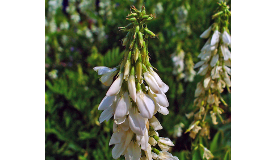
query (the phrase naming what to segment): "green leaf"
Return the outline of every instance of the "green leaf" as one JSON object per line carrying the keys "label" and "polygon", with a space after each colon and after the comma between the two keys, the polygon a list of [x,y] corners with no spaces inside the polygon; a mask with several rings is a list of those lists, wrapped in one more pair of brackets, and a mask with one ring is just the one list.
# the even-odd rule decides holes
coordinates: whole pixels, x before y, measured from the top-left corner
{"label": "green leaf", "polygon": [[213,152],[217,150],[220,144],[222,138],[221,135],[221,131],[218,131],[215,135],[211,143],[210,144],[210,151]]}

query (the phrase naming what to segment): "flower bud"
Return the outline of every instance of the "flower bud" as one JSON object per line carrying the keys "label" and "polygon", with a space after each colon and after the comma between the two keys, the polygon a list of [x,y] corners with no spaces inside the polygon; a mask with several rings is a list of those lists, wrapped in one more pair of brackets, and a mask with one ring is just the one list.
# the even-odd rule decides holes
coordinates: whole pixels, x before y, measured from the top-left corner
{"label": "flower bud", "polygon": [[151,37],[155,37],[156,35],[151,31],[147,28],[144,29],[145,33],[149,34]]}
{"label": "flower bud", "polygon": [[134,52],[134,61],[136,62],[138,58],[140,53],[137,43],[135,43]]}
{"label": "flower bud", "polygon": [[127,82],[128,78],[131,65],[130,59],[129,61],[128,59],[125,65],[124,74],[124,78]]}
{"label": "flower bud", "polygon": [[144,42],[142,33],[140,32],[138,32],[139,44],[140,47],[142,48],[144,46]]}
{"label": "flower bud", "polygon": [[142,64],[139,60],[136,65],[136,73],[138,81],[140,82],[142,78]]}

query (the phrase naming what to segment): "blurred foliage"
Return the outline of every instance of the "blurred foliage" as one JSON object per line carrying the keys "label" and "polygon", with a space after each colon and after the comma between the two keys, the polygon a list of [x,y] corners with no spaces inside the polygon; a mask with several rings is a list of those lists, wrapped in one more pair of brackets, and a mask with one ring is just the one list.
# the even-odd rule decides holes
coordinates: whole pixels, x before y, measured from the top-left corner
{"label": "blurred foliage", "polygon": [[[46,55],[45,70],[46,77],[45,94],[45,140],[46,160],[68,159],[91,160],[107,160],[112,159],[111,152],[113,146],[109,146],[109,141],[112,134],[112,120],[99,125],[98,119],[101,112],[96,109],[105,95],[107,88],[100,83],[98,74],[92,70],[94,66],[104,66],[113,67],[119,64],[123,48],[120,40],[125,36],[125,32],[120,32],[117,28],[127,24],[125,18],[129,11],[131,4],[140,7],[144,5],[148,13],[153,13],[157,17],[148,24],[148,28],[159,36],[155,39],[151,39],[149,43],[149,50],[151,58],[151,64],[158,69],[158,73],[163,80],[170,88],[167,94],[170,104],[169,109],[170,113],[166,116],[156,115],[164,129],[160,131],[161,135],[174,141],[175,145],[171,154],[178,156],[180,160],[202,159],[203,152],[199,149],[191,152],[192,139],[186,134],[184,126],[189,126],[192,120],[187,119],[185,114],[192,111],[196,84],[202,78],[196,75],[193,82],[177,81],[175,75],[172,75],[173,65],[171,55],[176,49],[179,42],[184,52],[191,54],[195,64],[198,60],[197,56],[205,41],[199,38],[200,34],[212,24],[211,17],[217,5],[216,0],[134,0],[45,0],[45,26],[46,30],[45,37]],[[217,160],[226,160],[231,159],[231,125],[230,121],[231,113],[231,94],[227,92],[222,94],[229,107],[222,107],[225,111],[224,117],[226,124],[211,125],[211,139],[200,139],[201,143],[211,151]],[[183,128],[176,127],[181,123]]]}

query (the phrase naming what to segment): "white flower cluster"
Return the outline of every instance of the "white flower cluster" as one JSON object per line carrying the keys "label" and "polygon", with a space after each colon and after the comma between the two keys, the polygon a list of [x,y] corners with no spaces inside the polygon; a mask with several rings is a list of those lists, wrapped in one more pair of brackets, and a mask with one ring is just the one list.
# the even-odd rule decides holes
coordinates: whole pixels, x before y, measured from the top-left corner
{"label": "white flower cluster", "polygon": [[[146,160],[157,159],[179,159],[172,156],[168,151],[169,147],[174,145],[170,139],[159,137],[157,130],[163,129],[160,123],[154,115],[158,112],[165,115],[169,113],[168,109],[169,103],[165,94],[169,88],[160,78],[156,72],[154,72],[152,68],[143,68],[144,72],[143,74],[145,82],[149,86],[145,86],[145,83],[139,84],[138,82],[136,86],[136,78],[132,68],[130,76],[129,71],[126,67],[125,72],[118,72],[118,68],[111,69],[107,67],[100,66],[93,69],[98,72],[98,74],[103,76],[99,79],[104,85],[111,86],[107,92],[106,95],[99,105],[98,109],[103,111],[99,118],[101,124],[104,120],[108,121],[114,115],[113,134],[108,145],[115,145],[112,151],[112,155],[115,160],[123,154],[127,160],[135,160],[142,159]],[[158,144],[162,151],[160,152],[156,149],[152,147]],[[117,78],[113,81],[113,77],[118,73]],[[157,153],[150,151],[155,149]],[[141,154],[141,150],[143,150],[145,154]]]}
{"label": "white flower cluster", "polygon": [[185,77],[185,74],[183,73],[184,69],[184,57],[185,55],[183,50],[182,49],[180,50],[177,52],[177,51],[171,55],[171,56],[173,63],[173,72],[171,72],[175,75],[177,75],[178,79],[181,79]]}
{"label": "white flower cluster", "polygon": [[[221,86],[226,84],[226,85],[230,87],[231,85],[230,77],[231,73],[231,69],[228,67],[231,67],[231,53],[228,48],[228,46],[231,47],[231,38],[229,34],[228,34],[226,30],[224,30],[222,34],[216,29],[213,34],[212,37],[209,38],[206,43],[201,50],[201,53],[197,56],[202,60],[196,64],[195,64],[194,68],[196,68],[200,67],[198,74],[204,76],[204,75],[208,76],[205,80],[204,87],[206,88],[211,80],[221,78],[223,79],[219,82],[219,89],[222,90]],[[207,38],[209,37],[214,25],[211,25],[207,30],[202,33],[201,38]],[[207,75],[209,69],[211,69],[211,74]]]}

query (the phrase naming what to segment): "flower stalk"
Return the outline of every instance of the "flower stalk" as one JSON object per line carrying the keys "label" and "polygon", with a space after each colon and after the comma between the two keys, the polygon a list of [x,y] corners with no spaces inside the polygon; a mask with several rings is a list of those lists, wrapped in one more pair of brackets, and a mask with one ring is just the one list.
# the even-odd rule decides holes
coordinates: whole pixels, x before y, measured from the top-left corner
{"label": "flower stalk", "polygon": [[[168,151],[169,148],[175,144],[168,138],[159,137],[157,130],[163,129],[160,123],[154,115],[158,112],[165,115],[169,113],[168,109],[169,103],[165,94],[169,88],[161,79],[155,71],[149,61],[148,48],[148,42],[150,37],[153,38],[157,36],[147,28],[146,22],[154,18],[152,15],[147,15],[144,6],[140,12],[133,5],[131,8],[131,12],[126,19],[131,22],[125,27],[119,27],[120,30],[127,32],[126,36],[122,41],[122,45],[125,46],[124,57],[120,65],[120,71],[117,73],[118,67],[111,69],[105,69],[108,67],[96,67],[94,68],[100,75],[105,76],[107,81],[112,83],[105,97],[99,105],[99,109],[103,111],[100,117],[100,124],[105,120],[107,121],[114,115],[114,119],[113,134],[108,145],[115,145],[112,151],[112,155],[114,159],[118,159],[121,155],[125,155],[125,159],[164,159],[168,157],[173,157],[173,159],[179,159],[171,155]],[[150,146],[156,146],[156,143],[162,151]],[[113,82],[113,77],[118,77],[114,80]],[[105,74],[111,75],[106,77]]]}
{"label": "flower stalk", "polygon": [[[209,124],[206,117],[208,115],[210,115],[212,119],[212,123],[215,125],[219,124],[216,117],[218,116],[221,122],[224,123],[221,115],[224,111],[220,106],[221,101],[226,107],[227,105],[221,95],[225,87],[230,93],[231,82],[230,78],[231,72],[231,54],[229,49],[231,46],[231,38],[229,34],[228,25],[229,25],[228,21],[231,14],[229,10],[229,6],[226,5],[226,2],[220,2],[216,12],[212,17],[215,22],[206,30],[201,34],[200,38],[208,38],[206,43],[201,50],[201,52],[198,57],[202,60],[195,64],[194,68],[199,68],[198,74],[204,77],[198,84],[195,92],[195,96],[194,105],[197,108],[192,113],[194,119],[190,126],[186,132],[190,132],[190,137],[194,139],[201,136],[205,136],[210,138]],[[194,144],[195,148],[199,145],[203,147],[204,153],[204,158],[208,159],[212,159],[213,157],[212,153],[206,148],[201,144]],[[199,141],[194,141],[197,143]]]}

